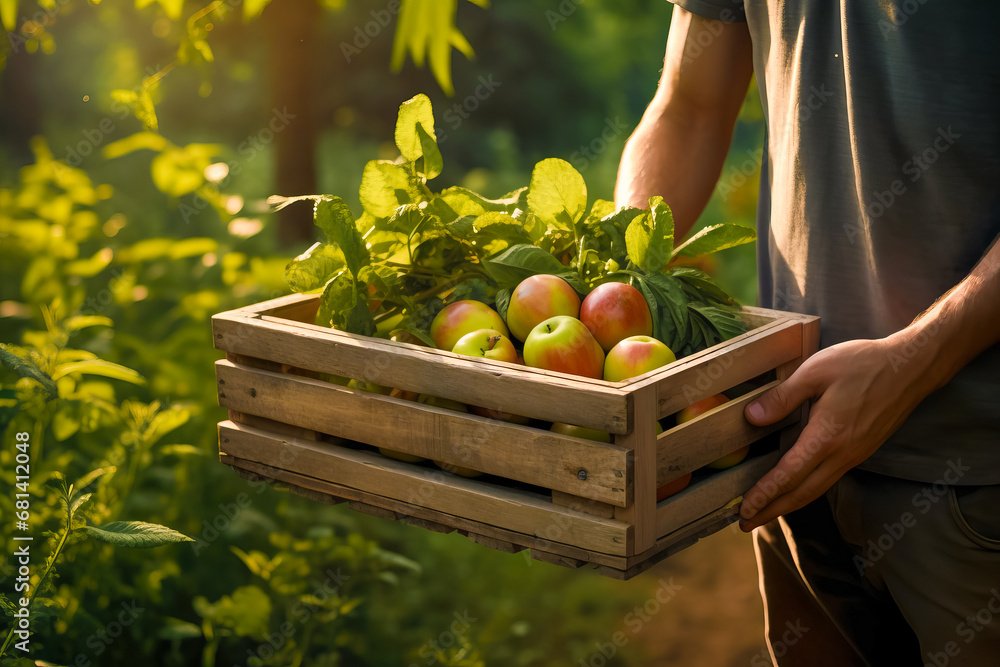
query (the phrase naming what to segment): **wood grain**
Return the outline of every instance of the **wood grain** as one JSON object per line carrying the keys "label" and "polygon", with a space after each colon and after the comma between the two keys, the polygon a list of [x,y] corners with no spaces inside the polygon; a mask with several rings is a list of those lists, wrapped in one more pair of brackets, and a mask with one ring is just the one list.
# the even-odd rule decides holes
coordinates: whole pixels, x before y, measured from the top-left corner
{"label": "wood grain", "polygon": [[655,542],[656,537],[654,517],[657,475],[656,463],[656,398],[655,387],[649,386],[634,392],[633,404],[634,408],[633,420],[634,428],[629,435],[615,437],[616,443],[633,450],[634,454],[633,481],[634,495],[626,508],[618,507],[615,513],[617,518],[634,526],[633,541],[629,546],[629,554],[649,549]]}
{"label": "wood grain", "polygon": [[332,445],[278,436],[244,425],[226,421],[219,424],[220,447],[227,455],[261,463],[274,468],[311,476],[378,495],[394,491],[403,502],[463,516],[472,520],[599,552],[622,556],[626,555],[628,525],[619,521],[573,512],[552,504],[548,499],[539,495],[398,462],[369,452],[350,450]]}
{"label": "wood grain", "polygon": [[508,423],[299,377],[242,367],[220,359],[216,365],[221,404],[230,409],[369,444],[461,466],[619,506],[625,506],[631,482],[631,458],[627,448]]}
{"label": "wood grain", "polygon": [[250,317],[245,312],[237,311],[213,316],[214,346],[225,351],[325,373],[364,380],[548,421],[559,421],[615,433],[628,432],[629,396],[609,383],[543,371],[513,364],[461,356],[439,350],[347,333],[286,320]]}
{"label": "wood grain", "polygon": [[656,509],[656,531],[658,536],[666,535],[691,522],[692,518],[705,516],[717,510],[745,493],[769,470],[775,465],[780,457],[780,452],[776,451],[747,460],[732,468],[717,472],[708,478],[659,503]]}
{"label": "wood grain", "polygon": [[693,471],[754,442],[773,432],[792,424],[800,418],[797,410],[784,419],[767,426],[756,426],[748,422],[744,415],[744,409],[747,404],[780,383],[775,381],[745,394],[739,398],[720,405],[688,422],[679,425],[659,435],[657,442],[657,485],[663,485],[680,476]]}

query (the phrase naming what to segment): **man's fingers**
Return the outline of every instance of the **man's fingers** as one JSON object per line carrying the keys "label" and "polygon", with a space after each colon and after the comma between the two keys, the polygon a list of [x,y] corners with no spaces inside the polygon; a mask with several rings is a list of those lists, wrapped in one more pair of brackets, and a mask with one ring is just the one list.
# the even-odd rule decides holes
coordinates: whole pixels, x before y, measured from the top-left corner
{"label": "man's fingers", "polygon": [[817,395],[816,381],[809,366],[803,365],[798,369],[786,380],[747,405],[745,409],[745,417],[752,424],[763,426],[779,421],[807,400]]}
{"label": "man's fingers", "polygon": [[820,464],[826,457],[823,446],[831,439],[826,421],[814,414],[799,436],[796,442],[781,458],[774,468],[764,475],[753,488],[744,495],[740,513],[742,521],[754,518],[757,513],[778,498],[798,487]]}
{"label": "man's fingers", "polygon": [[750,519],[740,519],[740,527],[744,532],[748,532],[777,518],[790,512],[797,510],[821,496],[842,476],[843,471],[834,470],[834,466],[829,459],[823,461],[796,487],[789,492],[776,498],[760,510]]}

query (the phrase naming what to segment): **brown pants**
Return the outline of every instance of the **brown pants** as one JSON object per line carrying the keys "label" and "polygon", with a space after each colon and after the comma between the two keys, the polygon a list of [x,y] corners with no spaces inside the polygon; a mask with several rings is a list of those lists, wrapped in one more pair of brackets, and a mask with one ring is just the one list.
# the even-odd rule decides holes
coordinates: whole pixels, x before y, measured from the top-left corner
{"label": "brown pants", "polygon": [[782,667],[867,666],[1000,667],[1000,486],[954,486],[913,482],[855,470],[844,477],[821,499],[755,531],[755,542],[765,614],[768,645],[774,662]]}

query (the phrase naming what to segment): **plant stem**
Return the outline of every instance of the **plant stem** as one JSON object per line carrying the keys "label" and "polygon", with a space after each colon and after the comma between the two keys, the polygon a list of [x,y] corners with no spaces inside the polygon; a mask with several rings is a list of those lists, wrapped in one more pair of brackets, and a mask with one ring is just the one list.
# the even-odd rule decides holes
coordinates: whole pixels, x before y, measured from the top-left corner
{"label": "plant stem", "polygon": [[[54,552],[50,558],[47,566],[28,601],[27,607],[30,615],[30,610],[38,594],[42,589],[64,547],[72,528],[72,506],[70,498],[72,491],[72,485],[65,497],[67,509],[67,523]],[[2,646],[0,646],[0,659],[4,656],[9,646],[13,640],[15,629],[15,625],[13,625],[8,633]]]}

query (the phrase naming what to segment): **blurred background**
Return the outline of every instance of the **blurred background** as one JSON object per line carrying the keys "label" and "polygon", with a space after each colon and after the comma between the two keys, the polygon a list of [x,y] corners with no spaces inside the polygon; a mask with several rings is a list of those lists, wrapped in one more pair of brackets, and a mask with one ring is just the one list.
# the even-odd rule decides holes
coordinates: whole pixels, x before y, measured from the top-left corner
{"label": "blurred background", "polygon": [[[324,505],[241,479],[218,462],[215,423],[227,417],[217,403],[209,319],[214,313],[285,294],[284,265],[313,242],[311,210],[302,204],[271,214],[265,200],[272,194],[336,193],[360,215],[357,191],[365,162],[397,155],[392,135],[398,105],[421,91],[432,98],[445,167],[434,188],[459,184],[495,197],[527,184],[532,166],[543,157],[564,157],[585,176],[591,197],[611,199],[621,148],[655,91],[672,7],[661,0],[478,0],[406,0],[401,21],[399,0],[102,0],[0,0],[0,16],[6,32],[0,80],[0,338],[17,360],[0,369],[1,536],[12,544],[14,433],[32,433],[32,507],[36,577],[66,522],[56,485],[104,468],[77,522],[136,520],[165,524],[197,541],[133,551],[71,536],[40,593],[30,660],[10,664],[291,665],[768,665],[751,542],[735,528],[722,531],[625,583],[493,551],[454,535],[442,535]],[[750,88],[719,185],[699,225],[728,221],[754,225],[763,124],[756,88]],[[754,248],[746,246],[719,253],[709,270],[746,305],[756,301]],[[0,564],[0,592],[13,599],[14,563],[8,553]],[[48,389],[29,377],[34,366],[58,381]],[[656,603],[656,592],[668,584],[674,592],[666,604]]]}

